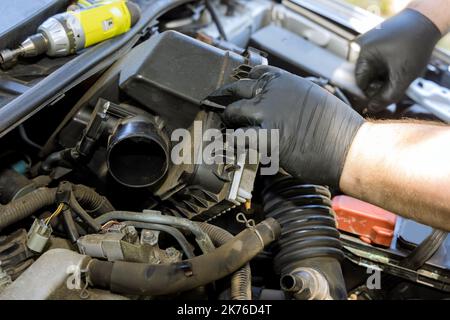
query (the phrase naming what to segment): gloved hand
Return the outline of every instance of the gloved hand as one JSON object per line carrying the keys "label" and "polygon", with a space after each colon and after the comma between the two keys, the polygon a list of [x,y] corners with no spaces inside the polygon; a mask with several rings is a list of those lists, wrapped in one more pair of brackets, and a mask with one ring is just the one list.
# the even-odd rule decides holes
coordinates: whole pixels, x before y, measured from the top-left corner
{"label": "gloved hand", "polygon": [[442,35],[440,31],[433,22],[419,12],[412,9],[406,9],[397,15],[385,21],[378,27],[361,36],[357,41],[361,47],[361,51],[356,67],[356,80],[358,85],[363,91],[369,100],[368,109],[373,112],[381,111],[390,104],[399,101],[405,93],[410,84],[424,71],[431,56],[433,50]]}
{"label": "gloved hand", "polygon": [[223,114],[223,120],[227,125],[235,128],[240,127],[259,127],[265,129],[278,129],[280,138],[279,145],[280,157],[279,161],[282,168],[292,175],[308,183],[326,184],[334,187],[338,186],[346,155],[355,136],[357,131],[364,122],[363,118],[349,106],[327,91],[307,80],[295,75],[277,68],[268,66],[257,66],[249,73],[249,79],[244,79],[223,87],[213,93],[211,97],[231,96],[240,100],[234,102],[227,107]]}

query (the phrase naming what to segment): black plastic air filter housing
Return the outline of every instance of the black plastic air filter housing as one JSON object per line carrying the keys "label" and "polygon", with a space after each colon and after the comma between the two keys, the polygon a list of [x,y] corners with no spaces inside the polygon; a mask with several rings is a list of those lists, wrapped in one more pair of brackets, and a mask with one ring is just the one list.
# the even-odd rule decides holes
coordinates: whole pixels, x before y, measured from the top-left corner
{"label": "black plastic air filter housing", "polygon": [[124,58],[126,68],[122,69],[119,82],[122,90],[129,96],[164,119],[171,119],[166,121],[168,128],[185,128],[191,125],[200,108],[201,102],[212,92],[224,84],[235,81],[232,76],[233,70],[246,62],[244,57],[235,53],[217,48],[205,43],[174,31],[167,31],[152,37],[135,48]]}

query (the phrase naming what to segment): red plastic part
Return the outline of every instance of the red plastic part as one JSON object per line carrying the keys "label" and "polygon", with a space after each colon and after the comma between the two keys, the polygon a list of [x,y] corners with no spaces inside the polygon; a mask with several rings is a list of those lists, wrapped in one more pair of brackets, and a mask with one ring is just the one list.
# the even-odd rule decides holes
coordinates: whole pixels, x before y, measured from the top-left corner
{"label": "red plastic part", "polygon": [[390,212],[378,207],[351,197],[342,195],[333,198],[333,208],[336,213],[336,217],[338,229],[350,233],[354,234],[359,236],[361,240],[367,243],[388,247],[390,246],[393,238],[397,216]]}

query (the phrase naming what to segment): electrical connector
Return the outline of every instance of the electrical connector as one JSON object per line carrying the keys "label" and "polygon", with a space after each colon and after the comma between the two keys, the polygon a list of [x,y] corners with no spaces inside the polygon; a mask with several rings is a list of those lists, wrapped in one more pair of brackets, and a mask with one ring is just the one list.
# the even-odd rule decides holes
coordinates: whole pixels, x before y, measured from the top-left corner
{"label": "electrical connector", "polygon": [[40,253],[43,251],[45,247],[48,242],[53,230],[50,225],[46,224],[44,220],[39,219],[35,219],[35,220],[28,233],[27,247],[31,250],[35,252]]}

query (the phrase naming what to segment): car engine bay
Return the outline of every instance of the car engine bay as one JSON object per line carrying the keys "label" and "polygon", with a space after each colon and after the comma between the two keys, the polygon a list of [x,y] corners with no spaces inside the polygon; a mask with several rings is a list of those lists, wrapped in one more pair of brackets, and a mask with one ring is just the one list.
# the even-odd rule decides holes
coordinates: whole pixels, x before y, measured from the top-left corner
{"label": "car engine bay", "polygon": [[[379,300],[448,299],[450,295],[450,241],[447,234],[342,194],[339,190],[294,179],[282,170],[274,176],[260,175],[260,169],[268,163],[251,164],[246,161],[248,153],[241,154],[225,143],[218,162],[173,163],[176,130],[184,129],[196,142],[189,151],[195,158],[205,146],[204,132],[212,128],[225,137],[228,128],[220,117],[227,103],[208,99],[210,94],[224,85],[246,78],[253,67],[267,64],[276,66],[309,79],[335,95],[366,117],[392,119],[412,118],[450,123],[450,112],[443,102],[450,101],[450,57],[436,51],[424,78],[413,83],[404,99],[381,114],[366,114],[364,99],[353,78],[354,63],[359,52],[354,40],[363,30],[340,23],[339,16],[349,12],[325,11],[327,1],[213,0],[197,1],[175,0],[136,0],[142,11],[141,19],[130,32],[69,57],[21,59],[14,68],[0,70],[0,299],[52,299],[121,300],[125,299],[276,300]],[[379,22],[375,17],[352,12],[364,27],[369,29]],[[23,41],[24,35],[8,41]]]}

